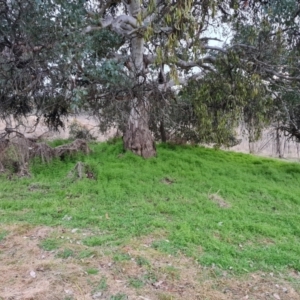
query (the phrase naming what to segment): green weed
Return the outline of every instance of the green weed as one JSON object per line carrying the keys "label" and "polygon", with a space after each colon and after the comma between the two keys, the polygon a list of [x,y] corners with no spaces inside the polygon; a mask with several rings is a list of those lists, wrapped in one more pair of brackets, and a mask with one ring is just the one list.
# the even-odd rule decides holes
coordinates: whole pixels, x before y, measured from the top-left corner
{"label": "green weed", "polygon": [[104,245],[114,244],[114,240],[112,235],[105,235],[101,236],[94,236],[84,239],[83,242],[86,245],[91,247],[95,246],[99,246]]}
{"label": "green weed", "polygon": [[82,259],[91,257],[95,255],[95,252],[90,250],[84,250],[80,252],[78,256],[78,258]]}
{"label": "green weed", "polygon": [[8,231],[0,231],[0,242],[5,239],[5,238],[8,234]]}
{"label": "green weed", "polygon": [[146,259],[144,257],[138,256],[138,258],[137,256],[135,260],[137,264],[137,265],[142,266],[149,266],[150,264],[150,262]]}
{"label": "green weed", "polygon": [[174,267],[172,266],[166,266],[162,269],[162,273],[164,273],[167,277],[168,278],[174,280],[178,280],[180,276],[180,271]]}
{"label": "green weed", "polygon": [[128,282],[129,282],[129,285],[137,289],[142,288],[144,285],[143,279],[142,281],[140,278],[130,278]]}
{"label": "green weed", "polygon": [[150,284],[152,284],[158,281],[158,279],[155,273],[151,271],[150,271],[146,273],[143,277],[146,282]]}
{"label": "green weed", "polygon": [[113,260],[116,262],[127,261],[131,259],[130,255],[126,253],[118,253],[113,256]]}
{"label": "green weed", "polygon": [[99,270],[94,268],[90,268],[86,270],[87,274],[91,275],[95,275],[99,273]]}
{"label": "green weed", "polygon": [[103,276],[100,281],[98,287],[97,285],[97,290],[101,290],[103,291],[107,290],[108,286],[106,277]]}
{"label": "green weed", "polygon": [[124,300],[128,299],[127,295],[118,293],[118,294],[110,296],[110,298],[108,299],[113,300]]}
{"label": "green weed", "polygon": [[66,259],[70,257],[74,256],[74,251],[70,249],[65,249],[62,251],[58,252],[56,256],[60,258]]}
{"label": "green weed", "polygon": [[51,238],[47,239],[46,239],[41,242],[40,245],[41,248],[47,251],[51,251],[59,248],[59,244],[61,244],[57,241],[59,240],[53,239],[49,239]]}
{"label": "green weed", "polygon": [[174,244],[169,242],[171,241],[165,240],[157,240],[159,241],[154,241],[151,246],[155,249],[165,253],[173,255],[177,255],[178,253],[178,248],[177,248],[173,245]]}

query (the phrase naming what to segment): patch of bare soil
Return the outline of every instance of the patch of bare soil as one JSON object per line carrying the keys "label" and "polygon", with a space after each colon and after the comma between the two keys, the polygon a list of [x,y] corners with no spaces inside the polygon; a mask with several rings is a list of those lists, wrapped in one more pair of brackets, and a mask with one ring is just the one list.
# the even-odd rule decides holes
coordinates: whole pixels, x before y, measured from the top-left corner
{"label": "patch of bare soil", "polygon": [[[82,244],[82,240],[93,233],[87,231],[57,228],[14,225],[3,227],[9,233],[0,243],[0,299],[7,300],[29,300],[76,299],[80,300],[105,299],[137,299],[141,300],[196,299],[227,300],[244,299],[265,299],[300,300],[300,287],[293,286],[287,281],[272,274],[255,273],[241,278],[232,278],[225,273],[217,276],[213,268],[204,268],[189,258],[182,255],[172,256],[159,252],[151,247],[152,242],[163,236],[150,236],[133,239],[128,245],[117,248],[89,247]],[[54,250],[48,252],[40,246],[48,240],[57,240],[59,246]],[[300,282],[300,275],[294,272],[291,276]]]}
{"label": "patch of bare soil", "polygon": [[209,199],[220,207],[223,208],[229,208],[231,207],[230,204],[229,204],[219,195],[219,191],[215,193],[209,193],[208,196]]}

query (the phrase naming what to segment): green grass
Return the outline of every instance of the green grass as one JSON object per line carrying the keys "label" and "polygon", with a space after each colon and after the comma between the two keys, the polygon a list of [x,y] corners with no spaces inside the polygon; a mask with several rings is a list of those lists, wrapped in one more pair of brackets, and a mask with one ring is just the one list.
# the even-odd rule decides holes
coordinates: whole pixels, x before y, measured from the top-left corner
{"label": "green grass", "polygon": [[[193,257],[203,265],[212,265],[238,273],[260,270],[269,270],[300,269],[300,165],[296,163],[289,163],[242,154],[190,146],[158,145],[158,157],[145,160],[130,153],[123,153],[121,141],[114,143],[92,144],[94,152],[88,156],[79,155],[62,161],[56,160],[49,165],[44,165],[34,162],[31,168],[33,176],[29,178],[8,180],[4,177],[0,178],[0,224],[17,223],[29,223],[37,225],[60,226],[71,228],[88,228],[97,233],[86,238],[83,243],[90,247],[100,246],[102,247],[126,244],[131,238],[163,232],[163,236],[154,241],[152,246],[160,251],[175,255],[180,252]],[[67,178],[67,174],[75,165],[77,161],[84,161],[95,173],[97,180],[89,180],[73,181]],[[47,250],[55,249],[59,246],[52,240],[45,240],[41,246]],[[226,207],[219,207],[218,198],[229,205]]]}
{"label": "green grass", "polygon": [[95,255],[94,251],[90,250],[84,250],[80,252],[78,256],[79,259],[82,259],[91,257],[95,256]]}
{"label": "green grass", "polygon": [[86,270],[87,274],[91,275],[95,275],[99,273],[99,270],[94,268],[90,268]]}
{"label": "green grass", "polygon": [[114,295],[109,298],[111,300],[125,300],[129,298],[124,294],[117,293],[119,294]]}
{"label": "green grass", "polygon": [[137,289],[141,288],[146,284],[139,278],[130,278],[128,281],[129,285]]}
{"label": "green grass", "polygon": [[102,290],[103,291],[107,290],[108,288],[107,280],[105,276],[103,276],[100,281],[96,289],[96,291]]}
{"label": "green grass", "polygon": [[0,231],[0,243],[3,239],[4,240],[8,233],[7,231]]}
{"label": "green grass", "polygon": [[65,249],[62,251],[58,252],[58,254],[56,256],[60,258],[66,259],[70,257],[74,256],[74,251],[70,249]]}
{"label": "green grass", "polygon": [[149,266],[150,264],[150,263],[146,258],[139,256],[136,258],[136,261],[137,265],[141,267],[142,266]]}
{"label": "green grass", "polygon": [[126,253],[118,253],[113,256],[113,260],[116,262],[127,261],[131,259],[130,255]]}
{"label": "green grass", "polygon": [[43,250],[50,251],[58,249],[60,245],[60,242],[56,239],[51,238],[50,240],[50,238],[48,239],[43,240],[40,244],[40,246]]}

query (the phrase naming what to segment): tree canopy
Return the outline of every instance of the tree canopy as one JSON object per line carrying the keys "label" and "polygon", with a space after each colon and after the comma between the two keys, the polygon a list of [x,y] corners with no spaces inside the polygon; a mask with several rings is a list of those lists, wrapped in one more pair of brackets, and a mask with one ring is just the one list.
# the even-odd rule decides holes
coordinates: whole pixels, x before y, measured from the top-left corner
{"label": "tree canopy", "polygon": [[100,129],[104,131],[116,125],[123,131],[124,147],[146,158],[155,155],[154,138],[166,141],[171,138],[230,145],[234,139],[234,130],[239,123],[244,122],[252,140],[258,138],[263,127],[276,120],[279,128],[297,140],[300,136],[299,101],[299,19],[300,9],[298,1],[236,0],[105,0],[101,1],[19,0],[0,0],[0,119],[10,115],[17,117],[32,114],[45,119],[50,127],[58,128],[63,126],[63,118],[77,109],[86,110],[99,117]]}

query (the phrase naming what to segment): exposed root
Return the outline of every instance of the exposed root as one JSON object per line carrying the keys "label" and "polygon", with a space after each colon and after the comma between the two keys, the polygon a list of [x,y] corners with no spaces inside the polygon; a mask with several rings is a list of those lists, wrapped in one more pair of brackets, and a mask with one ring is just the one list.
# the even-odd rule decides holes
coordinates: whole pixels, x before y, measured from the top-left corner
{"label": "exposed root", "polygon": [[69,178],[73,180],[82,179],[84,178],[95,179],[95,175],[91,170],[90,166],[82,162],[77,162],[77,163],[73,169],[69,172],[68,177]]}
{"label": "exposed root", "polygon": [[41,158],[41,159],[43,163],[47,162],[47,163],[51,161],[56,154],[55,150],[45,143],[37,143],[30,149],[30,153],[32,158],[37,157]]}
{"label": "exposed root", "polygon": [[62,159],[66,156],[74,154],[80,152],[87,154],[91,151],[86,141],[78,139],[71,143],[53,148],[45,143],[38,143],[34,141],[23,136],[15,136],[11,138],[0,139],[0,172],[7,172],[16,174],[20,176],[30,176],[29,172],[28,167],[30,160],[37,157],[41,159],[45,163],[50,162],[53,158],[57,157]]}
{"label": "exposed root", "polygon": [[67,155],[72,155],[78,152],[81,152],[85,154],[89,154],[91,151],[89,147],[88,146],[87,141],[80,139],[78,139],[73,142],[69,144],[62,145],[55,148],[54,149],[56,158],[57,157],[63,158]]}

